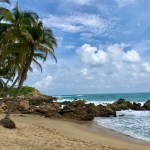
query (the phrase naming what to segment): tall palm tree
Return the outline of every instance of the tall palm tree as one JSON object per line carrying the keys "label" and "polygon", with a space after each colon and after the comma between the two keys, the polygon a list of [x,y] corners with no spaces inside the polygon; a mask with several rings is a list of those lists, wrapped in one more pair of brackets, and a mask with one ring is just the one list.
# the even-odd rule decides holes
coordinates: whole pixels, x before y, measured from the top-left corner
{"label": "tall palm tree", "polygon": [[7,41],[7,44],[3,45],[2,48],[3,54],[2,58],[5,58],[6,56],[12,49],[18,52],[19,57],[21,57],[21,62],[20,60],[19,65],[21,65],[21,69],[20,74],[18,87],[14,95],[14,98],[6,114],[5,118],[1,120],[1,123],[4,127],[9,128],[15,128],[15,123],[10,119],[10,115],[14,106],[20,91],[25,80],[26,80],[28,71],[31,67],[31,63],[34,62],[41,67],[39,63],[38,62],[37,58],[41,58],[45,61],[49,53],[55,61],[57,61],[54,52],[54,47],[58,45],[57,44],[56,40],[53,35],[52,30],[48,28],[44,28],[42,22],[38,20],[40,19],[36,13],[32,12],[23,12],[19,10],[18,6],[16,6],[12,13],[7,12],[3,10],[3,13],[5,20],[10,22],[11,24],[7,31],[3,33],[3,39],[2,43],[6,41]]}

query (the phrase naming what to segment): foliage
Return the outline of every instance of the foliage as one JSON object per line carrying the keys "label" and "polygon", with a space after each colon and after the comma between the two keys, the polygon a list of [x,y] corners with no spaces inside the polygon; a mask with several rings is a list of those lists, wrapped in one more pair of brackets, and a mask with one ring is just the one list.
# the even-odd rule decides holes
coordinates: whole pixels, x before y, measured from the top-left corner
{"label": "foliage", "polygon": [[[27,86],[24,86],[20,91],[20,95],[26,95],[31,94],[35,91],[37,91],[35,88]],[[15,88],[12,88],[10,94],[8,95],[13,96],[17,89],[17,87],[13,87]],[[2,94],[2,96],[5,95],[5,94],[7,91],[9,87],[6,87]]]}
{"label": "foliage", "polygon": [[[35,88],[27,86],[24,86],[20,91],[20,95],[27,95],[33,93],[35,90]],[[13,93],[17,90],[16,89],[15,87],[12,91],[12,94],[15,94]]]}

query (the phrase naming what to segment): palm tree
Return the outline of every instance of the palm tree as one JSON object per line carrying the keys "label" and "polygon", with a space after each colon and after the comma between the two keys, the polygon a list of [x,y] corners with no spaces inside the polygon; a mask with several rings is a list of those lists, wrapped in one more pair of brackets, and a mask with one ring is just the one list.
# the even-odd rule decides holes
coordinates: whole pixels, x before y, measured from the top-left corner
{"label": "palm tree", "polygon": [[18,87],[14,95],[14,98],[6,114],[5,118],[1,120],[1,123],[4,127],[9,128],[14,128],[16,127],[14,122],[10,119],[10,115],[12,111],[18,96],[23,84],[27,77],[27,73],[28,71],[31,67],[31,63],[34,62],[41,67],[41,66],[38,62],[37,58],[41,58],[45,61],[49,53],[55,61],[57,61],[54,52],[54,47],[58,45],[57,44],[56,40],[54,37],[51,29],[43,27],[42,21],[39,21],[39,18],[37,14],[33,12],[21,12],[18,7],[18,4],[13,11],[12,13],[4,11],[3,15],[6,20],[7,21],[11,22],[11,26],[6,30],[8,31],[3,33],[3,38],[2,43],[6,43],[4,42],[7,41],[7,44],[3,45],[1,49],[2,49],[3,54],[2,58],[5,58],[6,56],[12,49],[16,51],[21,59],[22,60],[18,63],[21,67],[19,81]]}

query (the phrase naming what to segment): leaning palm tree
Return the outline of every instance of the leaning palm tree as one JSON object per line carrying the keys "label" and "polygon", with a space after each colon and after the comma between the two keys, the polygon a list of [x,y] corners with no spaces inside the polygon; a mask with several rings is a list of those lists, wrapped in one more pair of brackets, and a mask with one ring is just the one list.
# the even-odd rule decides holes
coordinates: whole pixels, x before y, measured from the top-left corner
{"label": "leaning palm tree", "polygon": [[[31,63],[34,62],[39,65],[37,57],[38,58],[42,57],[45,61],[47,59],[47,55],[50,54],[55,61],[57,61],[54,52],[54,47],[58,45],[57,44],[56,40],[53,35],[52,31],[48,28],[44,28],[43,24],[42,23],[39,19],[37,14],[33,12],[21,12],[18,7],[17,5],[13,11],[13,13],[8,15],[8,11],[4,13],[4,17],[6,17],[6,20],[12,23],[11,27],[5,32],[3,37],[4,41],[7,39],[11,38],[15,38],[15,40],[8,40],[6,45],[2,46],[2,50],[4,51],[3,59],[7,53],[7,52],[13,48],[20,52],[19,54],[22,58],[20,63],[21,67],[21,68],[18,87],[14,95],[14,98],[6,114],[5,118],[1,120],[1,123],[4,127],[9,128],[14,128],[16,127],[14,122],[10,119],[10,115],[12,111],[20,91],[22,87],[25,80],[26,80],[28,71],[31,67]],[[20,44],[22,46],[19,48]],[[15,46],[17,45],[18,47]]]}

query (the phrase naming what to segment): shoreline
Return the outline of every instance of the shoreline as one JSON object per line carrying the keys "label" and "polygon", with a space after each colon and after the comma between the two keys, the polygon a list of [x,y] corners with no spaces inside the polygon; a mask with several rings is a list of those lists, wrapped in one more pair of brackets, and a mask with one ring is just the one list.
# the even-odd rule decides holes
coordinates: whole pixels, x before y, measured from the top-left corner
{"label": "shoreline", "polygon": [[113,136],[114,137],[118,140],[122,140],[126,142],[129,142],[139,144],[145,144],[143,145],[147,144],[150,145],[150,141],[148,141],[136,138],[129,135],[124,134],[115,130],[107,128],[97,124],[95,121],[91,121],[93,122],[85,122],[85,123],[83,122],[84,125],[83,128],[87,128],[86,129],[96,133],[103,134],[104,134],[104,136],[108,137],[108,138]]}
{"label": "shoreline", "polygon": [[[12,119],[16,122],[17,128],[18,129],[13,130],[9,130],[2,127],[0,127],[0,141],[5,139],[1,135],[4,131],[6,138],[7,136],[7,141],[10,137],[11,136],[9,134],[13,132],[13,137],[15,138],[16,137],[15,141],[18,140],[22,139],[24,140],[30,138],[31,143],[28,143],[28,149],[32,148],[33,150],[38,148],[33,148],[33,144],[34,146],[37,144],[39,148],[37,149],[41,150],[44,149],[36,139],[37,138],[41,138],[41,139],[40,143],[45,142],[45,140],[51,141],[52,139],[55,141],[61,141],[60,144],[64,148],[60,148],[60,150],[62,149],[63,150],[66,145],[66,143],[73,143],[75,148],[80,150],[84,149],[93,150],[143,150],[149,150],[150,142],[148,142],[140,140],[121,134],[100,126],[98,125],[94,122],[74,121],[66,120],[60,120],[50,119],[36,115],[18,114],[14,114],[16,115],[12,115]],[[27,132],[31,133],[27,137],[27,134],[23,139],[22,136]],[[51,144],[44,148],[46,149],[52,149]],[[69,146],[64,149],[72,150],[74,148],[71,146],[69,148]],[[53,133],[54,130],[56,136],[52,137],[51,133]],[[37,132],[33,133],[33,129],[35,129],[38,128]],[[53,146],[53,147],[57,147],[57,143],[55,142]],[[10,148],[18,150],[16,146]],[[18,132],[20,132],[21,130],[21,136],[18,136]],[[3,116],[2,113],[1,115],[0,113],[0,120]],[[65,137],[65,142],[61,142]],[[12,141],[11,146],[15,143]],[[52,132],[48,133],[45,132],[49,132],[50,129],[51,131]],[[93,147],[89,147],[90,144]],[[24,145],[21,144],[21,146],[24,146]],[[3,149],[7,149],[6,147]],[[1,146],[3,147],[3,145],[0,145]],[[44,132],[42,131],[45,130]],[[45,135],[48,134],[47,136]],[[10,141],[13,139],[9,140]],[[23,147],[21,148],[24,149]]]}

